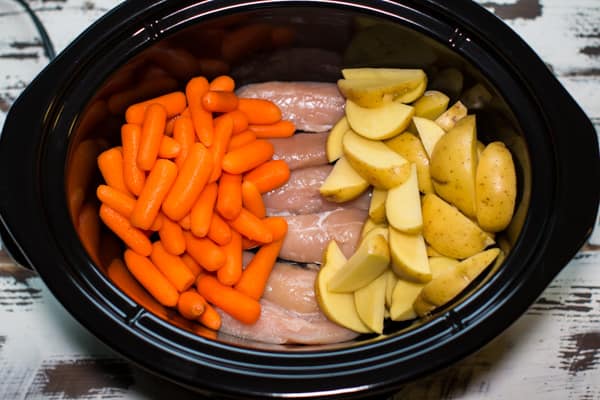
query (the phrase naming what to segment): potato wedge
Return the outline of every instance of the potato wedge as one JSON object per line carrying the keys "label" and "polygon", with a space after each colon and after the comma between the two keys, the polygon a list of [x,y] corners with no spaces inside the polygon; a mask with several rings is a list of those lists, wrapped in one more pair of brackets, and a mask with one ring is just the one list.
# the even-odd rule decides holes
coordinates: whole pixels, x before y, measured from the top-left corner
{"label": "potato wedge", "polygon": [[487,247],[494,244],[494,240],[475,223],[464,215],[456,208],[443,200],[435,194],[427,194],[422,199],[423,231],[423,235],[427,243],[438,253],[445,256],[458,259],[464,259],[480,252]]}
{"label": "potato wedge", "polygon": [[413,105],[415,109],[415,116],[433,120],[437,118],[446,111],[449,103],[449,97],[445,94],[439,91],[433,90],[427,90],[423,94]]}
{"label": "potato wedge", "polygon": [[327,138],[326,147],[326,156],[329,163],[333,162],[340,158],[343,154],[343,147],[342,143],[343,137],[347,130],[351,129],[350,128],[346,117],[342,117],[334,126],[329,134]]}
{"label": "potato wedge", "polygon": [[514,211],[516,196],[516,175],[514,163],[510,152],[502,142],[492,142],[486,146],[481,154],[476,173],[476,210],[477,220],[482,229],[492,232],[498,232],[504,230],[511,221]]}
{"label": "potato wedge", "polygon": [[381,334],[383,331],[383,327],[385,308],[385,300],[387,277],[385,273],[383,273],[367,285],[355,291],[354,292],[354,300],[357,312],[362,322],[374,332]]}
{"label": "potato wedge", "polygon": [[375,279],[387,269],[390,261],[389,246],[387,240],[381,235],[376,235],[362,242],[356,251],[348,260],[343,267],[338,270],[330,279],[327,286],[328,290],[335,293],[345,293],[352,292],[367,285]]}
{"label": "potato wedge", "polygon": [[456,103],[434,120],[440,127],[446,131],[448,131],[454,127],[458,121],[467,116],[468,110],[461,101],[457,101]]}
{"label": "potato wedge", "polygon": [[385,240],[389,242],[389,227],[387,226],[378,225],[378,226],[366,233],[365,234],[359,241],[359,245],[377,235],[382,235],[385,239]]}
{"label": "potato wedge", "polygon": [[417,132],[429,158],[432,156],[435,146],[441,137],[446,133],[438,124],[431,120],[424,118],[417,117],[413,117],[413,121],[415,125]]}
{"label": "potato wedge", "polygon": [[411,173],[408,179],[403,183],[395,187],[388,190],[385,202],[386,219],[389,225],[402,232],[409,233],[421,233],[423,221],[422,216],[420,195],[418,187],[418,182],[416,164],[411,164]]}
{"label": "potato wedge", "polygon": [[387,228],[387,223],[381,223],[379,224],[374,222],[371,218],[367,218],[367,219],[364,224],[361,231],[361,238],[363,238],[371,231],[376,228]]}
{"label": "potato wedge", "polygon": [[436,193],[445,200],[454,205],[462,212],[469,217],[476,218],[475,193],[475,177],[477,165],[477,144],[475,116],[468,116],[460,121],[457,125],[441,137],[435,146],[430,163],[430,173]]}
{"label": "potato wedge", "polygon": [[369,183],[356,172],[348,162],[344,156],[338,159],[333,168],[319,189],[321,195],[330,201],[340,203],[349,201],[359,196],[369,187]]}
{"label": "potato wedge", "polygon": [[385,303],[387,309],[391,308],[392,302],[392,296],[394,288],[396,284],[399,279],[397,275],[393,271],[392,269],[387,269],[384,273],[386,277]]}
{"label": "potato wedge", "polygon": [[343,142],[344,155],[355,170],[360,175],[372,185],[376,188],[383,189],[388,189],[396,186],[402,183],[408,179],[410,175],[410,163],[405,159],[391,149],[382,142],[367,139],[350,130],[344,135]]}
{"label": "potato wedge", "polygon": [[390,309],[390,318],[394,321],[406,321],[414,319],[418,316],[417,315],[414,309],[413,304],[421,292],[425,284],[399,279],[396,283],[392,293],[392,299]]}
{"label": "potato wedge", "polygon": [[393,271],[401,277],[413,281],[424,283],[428,282],[432,277],[427,255],[425,242],[423,236],[419,234],[412,235],[403,233],[391,227],[389,229],[389,241],[392,266]]}
{"label": "potato wedge", "polygon": [[493,262],[500,252],[499,248],[494,248],[476,254],[464,260],[454,267],[449,269],[426,284],[414,303],[414,309],[420,317],[429,314],[437,308],[451,301],[457,296],[480,274]]}
{"label": "potato wedge", "polygon": [[371,197],[368,213],[371,220],[377,224],[386,223],[386,213],[385,204],[387,196],[387,190],[379,189],[375,188],[372,192]]}
{"label": "potato wedge", "polygon": [[397,136],[384,142],[388,146],[410,162],[416,164],[419,190],[422,193],[432,193],[434,191],[429,169],[429,158],[421,141],[416,135],[410,132],[404,132]]}
{"label": "potato wedge", "polygon": [[426,79],[426,75],[422,69],[387,68],[376,68],[366,67],[364,68],[345,68],[341,70],[342,75],[344,79],[368,79],[385,81],[416,82],[418,83],[411,86],[416,87],[422,80]]}
{"label": "potato wedge", "polygon": [[373,108],[362,107],[348,98],[345,108],[346,117],[351,128],[360,135],[368,139],[377,140],[382,140],[390,138],[405,130],[410,123],[414,113],[414,107],[395,101],[387,102],[379,107]]}
{"label": "potato wedge", "polygon": [[315,283],[315,296],[320,308],[327,317],[330,320],[353,331],[361,333],[369,333],[371,330],[363,323],[358,314],[355,305],[353,293],[334,293],[329,291],[327,287],[330,279],[339,269],[343,267],[347,260],[337,244],[333,239],[327,246],[324,253],[323,263],[317,275]]}

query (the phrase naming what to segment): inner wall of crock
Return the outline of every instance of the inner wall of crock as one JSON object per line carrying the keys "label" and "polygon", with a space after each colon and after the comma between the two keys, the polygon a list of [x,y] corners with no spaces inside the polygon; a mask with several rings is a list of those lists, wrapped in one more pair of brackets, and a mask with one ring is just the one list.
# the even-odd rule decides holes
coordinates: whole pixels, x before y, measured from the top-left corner
{"label": "inner wall of crock", "polygon": [[[248,83],[277,80],[290,81],[319,81],[334,82],[341,77],[341,67],[389,67],[424,68],[429,78],[428,89],[439,89],[451,97],[450,104],[460,99],[477,117],[478,137],[485,143],[501,139],[511,150],[517,166],[519,187],[516,213],[510,228],[496,238],[505,253],[509,254],[523,226],[529,203],[530,173],[528,152],[525,139],[514,116],[499,92],[478,69],[451,49],[449,45],[434,40],[408,27],[379,18],[345,11],[301,8],[266,9],[221,17],[187,26],[152,44],[109,75],[95,95],[84,107],[70,140],[69,156],[66,167],[66,188],[70,214],[86,252],[98,268],[105,274],[111,261],[122,256],[122,246],[113,234],[107,231],[97,219],[91,223],[82,223],[82,219],[97,215],[99,205],[94,192],[101,179],[96,164],[96,155],[119,142],[126,107],[136,102],[176,90],[183,90],[187,81],[194,76],[203,75],[210,79],[222,74],[228,74],[235,78],[238,87]],[[157,316],[187,330],[213,338],[217,336],[196,324],[185,321],[174,312],[166,309],[146,295],[121,287],[132,299]],[[253,36],[241,41],[240,49],[223,53],[221,43],[226,34],[252,26]],[[421,323],[389,323],[384,333],[398,334]],[[220,335],[218,339],[233,344],[258,347],[272,347]],[[498,264],[472,286],[470,293],[491,277]],[[459,71],[464,78],[462,83],[456,80],[454,71]]]}

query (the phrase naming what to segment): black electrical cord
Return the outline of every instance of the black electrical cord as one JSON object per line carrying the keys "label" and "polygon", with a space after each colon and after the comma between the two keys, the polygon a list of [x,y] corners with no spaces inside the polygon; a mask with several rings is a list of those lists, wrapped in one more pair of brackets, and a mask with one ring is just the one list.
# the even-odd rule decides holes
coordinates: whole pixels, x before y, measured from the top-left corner
{"label": "black electrical cord", "polygon": [[24,8],[27,13],[31,18],[39,34],[41,39],[41,43],[45,54],[47,58],[51,60],[55,58],[56,54],[54,47],[46,30],[43,24],[29,5],[25,0],[14,0],[18,3]]}

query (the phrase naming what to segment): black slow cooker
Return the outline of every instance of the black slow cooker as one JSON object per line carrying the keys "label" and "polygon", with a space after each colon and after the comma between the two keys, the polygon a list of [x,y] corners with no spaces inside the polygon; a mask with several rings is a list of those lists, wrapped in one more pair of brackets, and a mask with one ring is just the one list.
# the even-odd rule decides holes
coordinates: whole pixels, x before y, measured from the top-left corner
{"label": "black slow cooker", "polygon": [[[148,1],[134,0],[125,2],[95,23],[59,55],[27,88],[10,109],[0,142],[0,213],[4,240],[15,258],[34,269],[65,308],[92,333],[127,358],[150,371],[196,391],[230,397],[365,397],[391,393],[404,383],[449,365],[484,345],[517,319],[581,247],[593,228],[599,201],[600,166],[597,137],[591,122],[534,52],[513,32],[490,13],[470,1],[409,0],[399,1],[338,0],[306,1]],[[83,206],[93,200],[98,177],[94,159],[101,146],[116,143],[125,105],[144,95],[148,97],[180,88],[194,75],[231,74],[239,84],[271,80],[301,80],[334,81],[339,78],[341,66],[420,67],[455,100],[466,100],[478,119],[478,130],[484,142],[501,139],[510,148],[517,165],[519,187],[515,219],[502,237],[507,257],[453,303],[421,321],[386,326],[384,336],[362,336],[352,342],[323,346],[273,346],[195,331],[171,314],[163,314],[135,302],[107,278],[106,261],[115,241],[107,232],[92,241],[75,223]],[[278,41],[243,40],[235,53],[220,53],[219,37],[237,28],[261,24],[283,30]],[[439,77],[450,68],[459,71],[464,79],[460,87]],[[483,87],[487,96],[468,96],[467,88]]]}

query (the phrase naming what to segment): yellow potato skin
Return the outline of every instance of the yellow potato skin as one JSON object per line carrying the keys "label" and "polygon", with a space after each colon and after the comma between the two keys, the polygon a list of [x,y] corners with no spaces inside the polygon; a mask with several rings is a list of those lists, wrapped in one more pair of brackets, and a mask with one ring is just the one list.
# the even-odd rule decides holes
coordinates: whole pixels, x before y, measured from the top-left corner
{"label": "yellow potato skin", "polygon": [[476,206],[477,220],[482,229],[491,232],[498,232],[504,230],[511,221],[514,211],[516,195],[516,175],[514,163],[510,152],[502,142],[492,142],[485,147],[481,154],[476,174]]}
{"label": "yellow potato skin", "polygon": [[418,185],[421,193],[433,193],[434,191],[430,173],[429,158],[421,141],[416,135],[410,132],[404,132],[397,136],[384,142],[388,146],[410,162],[415,164],[417,169]]}
{"label": "yellow potato skin", "polygon": [[434,120],[440,116],[444,112],[445,112],[449,103],[449,97],[445,94],[439,91],[431,90],[423,93],[423,94],[413,105],[415,108],[415,114],[416,116]]}

